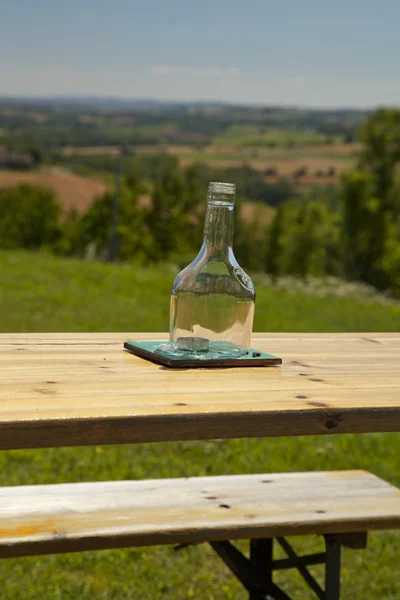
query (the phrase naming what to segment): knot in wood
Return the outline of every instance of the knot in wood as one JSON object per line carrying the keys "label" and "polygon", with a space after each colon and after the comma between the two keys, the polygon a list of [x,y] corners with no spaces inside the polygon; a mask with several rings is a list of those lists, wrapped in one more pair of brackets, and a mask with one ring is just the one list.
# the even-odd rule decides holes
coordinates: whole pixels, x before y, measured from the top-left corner
{"label": "knot in wood", "polygon": [[331,417],[325,420],[325,428],[329,430],[331,430],[339,426],[339,422],[338,419]]}

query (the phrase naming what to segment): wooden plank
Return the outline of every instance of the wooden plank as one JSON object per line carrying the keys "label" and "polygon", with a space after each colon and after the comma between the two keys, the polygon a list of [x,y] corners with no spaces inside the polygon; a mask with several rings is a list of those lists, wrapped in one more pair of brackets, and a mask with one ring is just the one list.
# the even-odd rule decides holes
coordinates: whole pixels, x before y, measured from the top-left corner
{"label": "wooden plank", "polygon": [[199,370],[177,370],[160,367],[123,351],[123,342],[127,339],[165,339],[165,334],[0,334],[0,449],[14,448],[240,437],[390,431],[400,431],[400,334],[254,334],[253,347],[284,357],[283,367],[266,368]]}
{"label": "wooden plank", "polygon": [[0,553],[2,557],[120,547],[293,535],[362,531],[400,527],[400,490],[365,471],[295,473],[107,482],[28,486],[0,487]]}
{"label": "wooden plank", "polygon": [[[90,333],[75,332],[45,333],[1,333],[0,345],[7,344],[29,343],[36,344],[41,343],[54,345],[54,339],[60,344],[83,343],[88,343],[89,338],[91,344],[103,343],[109,343],[114,344],[117,340],[122,343],[127,339],[134,338],[146,340],[168,339],[168,335],[164,332],[100,332]],[[290,333],[268,332],[257,332],[252,335],[253,342],[260,340],[277,340],[290,343],[293,339],[297,340],[301,339],[310,341],[340,339],[344,341],[348,340],[355,341],[359,340],[364,341],[372,340],[372,344],[380,341],[397,339],[400,343],[400,332],[374,332],[356,333],[352,332],[342,333]]]}

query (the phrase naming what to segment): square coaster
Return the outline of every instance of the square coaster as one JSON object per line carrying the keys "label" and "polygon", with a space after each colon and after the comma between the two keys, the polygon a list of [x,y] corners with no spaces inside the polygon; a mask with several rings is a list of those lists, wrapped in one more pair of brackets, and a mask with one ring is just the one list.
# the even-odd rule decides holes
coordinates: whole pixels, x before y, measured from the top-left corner
{"label": "square coaster", "polygon": [[222,367],[241,367],[274,366],[282,364],[282,359],[276,356],[253,349],[249,349],[245,355],[234,358],[216,358],[208,359],[205,352],[203,356],[195,355],[191,358],[189,353],[186,357],[179,357],[162,353],[156,352],[156,350],[161,344],[165,344],[165,341],[154,341],[150,342],[144,341],[125,341],[124,348],[135,355],[155,363],[174,368],[199,368]]}

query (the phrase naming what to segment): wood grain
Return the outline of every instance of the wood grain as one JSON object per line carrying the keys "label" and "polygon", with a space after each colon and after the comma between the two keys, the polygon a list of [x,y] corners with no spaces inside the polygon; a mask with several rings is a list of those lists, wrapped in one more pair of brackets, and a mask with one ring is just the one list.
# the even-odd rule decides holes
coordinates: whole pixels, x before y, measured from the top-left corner
{"label": "wood grain", "polygon": [[323,472],[252,475],[65,484],[0,488],[0,556],[5,557],[120,547],[308,534],[313,533],[336,533],[400,527],[400,490],[364,471]]}
{"label": "wood grain", "polygon": [[124,351],[123,342],[128,339],[149,340],[166,339],[165,334],[128,333],[99,334],[0,334],[0,449],[57,446],[264,436],[327,434],[335,433],[400,431],[400,334],[254,334],[252,344],[255,348],[283,357],[283,367],[182,370],[175,370],[153,364]]}

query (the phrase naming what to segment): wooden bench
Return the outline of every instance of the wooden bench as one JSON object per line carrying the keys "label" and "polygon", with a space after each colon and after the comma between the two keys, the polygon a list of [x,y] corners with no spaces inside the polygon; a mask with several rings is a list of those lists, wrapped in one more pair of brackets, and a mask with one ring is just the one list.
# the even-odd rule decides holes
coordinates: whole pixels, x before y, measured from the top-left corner
{"label": "wooden bench", "polygon": [[[270,597],[286,600],[288,596],[272,582],[272,570],[296,567],[320,599],[333,600],[339,599],[340,579],[340,545],[365,546],[365,531],[400,527],[400,490],[364,470],[208,477],[4,487],[0,489],[0,557],[9,557],[164,544],[183,545],[209,541],[214,549],[249,591],[252,600]],[[324,534],[326,542],[326,552],[302,557],[297,556],[284,536]],[[326,563],[325,593],[308,570],[307,564]],[[241,554],[229,540],[250,539],[250,560]],[[272,560],[272,538],[277,540],[288,555],[288,559]]]}

